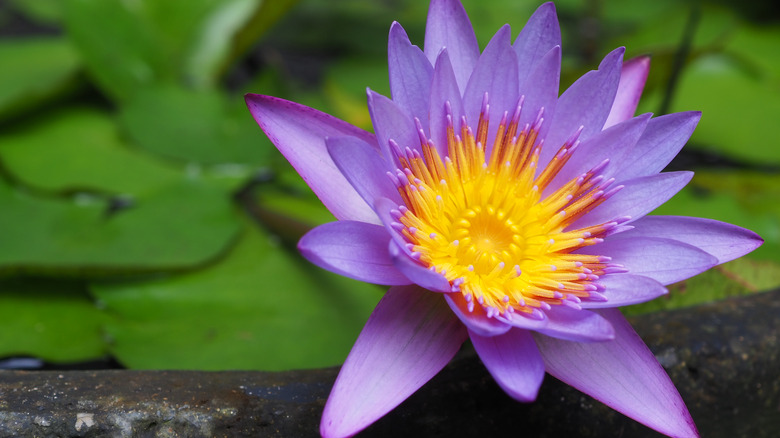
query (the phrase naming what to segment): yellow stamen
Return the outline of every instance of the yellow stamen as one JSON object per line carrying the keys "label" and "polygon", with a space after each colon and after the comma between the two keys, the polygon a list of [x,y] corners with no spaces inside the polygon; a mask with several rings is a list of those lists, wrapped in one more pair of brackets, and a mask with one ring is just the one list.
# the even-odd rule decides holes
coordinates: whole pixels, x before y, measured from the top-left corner
{"label": "yellow stamen", "polygon": [[447,156],[442,158],[432,142],[422,142],[420,152],[407,151],[398,159],[402,166],[400,194],[408,209],[398,221],[406,227],[401,231],[425,266],[443,274],[456,292],[460,292],[471,305],[476,302],[496,314],[516,312],[532,313],[534,309],[563,304],[565,300],[574,305],[600,287],[595,282],[609,266],[607,258],[592,255],[572,254],[577,249],[597,243],[619,223],[612,222],[570,230],[577,220],[604,201],[606,188],[611,182],[597,175],[606,166],[606,162],[592,171],[571,180],[543,198],[544,191],[567,162],[576,148],[575,138],[564,144],[546,167],[537,171],[541,147],[536,142],[539,123],[530,128],[527,124],[518,134],[518,115],[508,122],[506,113],[500,123],[487,161],[485,144],[488,130],[488,121],[484,112],[479,119],[476,137],[464,120],[457,132],[451,120],[447,130]]}

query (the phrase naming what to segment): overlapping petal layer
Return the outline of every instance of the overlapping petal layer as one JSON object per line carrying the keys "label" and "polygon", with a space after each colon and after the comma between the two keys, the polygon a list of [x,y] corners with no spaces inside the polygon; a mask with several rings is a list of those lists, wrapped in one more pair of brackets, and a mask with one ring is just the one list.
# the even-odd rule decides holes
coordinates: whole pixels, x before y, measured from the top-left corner
{"label": "overlapping petal layer", "polygon": [[541,5],[512,44],[508,25],[499,29],[481,54],[467,14],[458,0],[431,0],[423,50],[412,44],[400,23],[391,24],[387,55],[392,99],[368,90],[368,105],[375,136],[312,109],[267,96],[247,95],[247,102],[258,123],[339,220],[314,229],[300,241],[301,253],[318,266],[364,281],[393,285],[371,316],[342,369],[323,414],[321,432],[326,436],[349,436],[363,429],[409,396],[446,364],[467,336],[499,385],[512,397],[524,401],[534,400],[545,371],[662,433],[682,437],[696,436],[696,429],[673,384],[615,307],[643,302],[667,293],[664,285],[685,279],[716,265],[748,253],[763,242],[756,234],[732,225],[704,219],[646,215],[676,194],[693,177],[690,172],[661,172],[690,137],[701,115],[697,111],[660,116],[634,115],[649,69],[649,57],[623,62],[624,48],[616,49],[559,96],[561,54],[560,33],[553,3]]}

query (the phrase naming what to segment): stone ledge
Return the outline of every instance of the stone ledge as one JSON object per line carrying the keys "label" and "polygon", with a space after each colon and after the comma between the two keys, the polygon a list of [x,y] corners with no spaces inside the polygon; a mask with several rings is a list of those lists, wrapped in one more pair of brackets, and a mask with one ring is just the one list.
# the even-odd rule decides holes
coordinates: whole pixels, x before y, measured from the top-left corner
{"label": "stone ledge", "polygon": [[[0,437],[296,437],[317,436],[320,415],[338,368],[279,372],[111,371],[0,371]],[[632,318],[632,322],[667,370],[686,401],[703,437],[780,437],[780,290],[691,308]],[[523,404],[513,401],[498,388],[468,345],[440,374],[399,407],[360,435],[368,437],[420,436],[425,437],[467,437],[493,434],[544,437],[572,436],[589,437],[654,437],[661,436],[548,376],[535,403]]]}

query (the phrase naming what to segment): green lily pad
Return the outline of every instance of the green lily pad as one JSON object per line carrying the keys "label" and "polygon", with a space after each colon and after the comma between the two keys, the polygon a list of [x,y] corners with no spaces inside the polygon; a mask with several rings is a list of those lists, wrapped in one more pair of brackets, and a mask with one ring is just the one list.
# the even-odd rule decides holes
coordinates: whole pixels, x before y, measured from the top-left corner
{"label": "green lily pad", "polygon": [[331,274],[313,267],[251,225],[249,231],[222,262],[202,270],[173,277],[143,282],[92,283],[92,291],[112,316],[107,325],[107,331],[113,339],[112,352],[125,365],[132,368],[221,369],[252,369],[275,370],[330,366],[342,362],[369,314],[381,296],[381,289]]}
{"label": "green lily pad", "polygon": [[755,260],[751,258],[744,257],[717,267],[721,272],[731,280],[739,283],[745,291],[750,292],[764,291],[776,288],[780,285],[780,263],[768,260]]}
{"label": "green lily pad", "polygon": [[61,93],[74,83],[76,74],[81,64],[77,53],[67,40],[60,38],[35,38],[33,39],[7,39],[0,42],[0,61],[3,67],[0,71],[0,118],[6,118],[33,107],[46,99]]}
{"label": "green lily pad", "polygon": [[161,86],[143,89],[134,94],[121,109],[120,120],[124,128],[136,143],[147,150],[165,157],[191,162],[206,164],[235,163],[258,166],[264,163],[272,147],[250,115],[242,99],[236,97],[235,104],[231,106],[222,94],[213,90],[195,92],[174,86]]}
{"label": "green lily pad", "polygon": [[240,228],[233,205],[222,190],[201,181],[193,180],[170,185],[133,200],[130,207],[111,212],[107,204],[100,199],[77,197],[76,201],[36,197],[0,183],[0,204],[4,207],[0,218],[0,272],[4,271],[87,276],[183,269],[203,264],[217,256],[229,247]]}
{"label": "green lily pad", "polygon": [[28,17],[34,20],[42,23],[59,25],[63,20],[65,3],[61,0],[37,0],[33,1],[25,0],[8,0],[13,8],[21,12]]}
{"label": "green lily pad", "polygon": [[772,81],[753,76],[743,69],[736,60],[726,55],[721,54],[706,56],[696,60],[683,73],[672,108],[673,112],[695,109],[703,111],[703,117],[692,137],[692,142],[688,147],[699,148],[738,159],[759,164],[780,163],[780,152],[771,129],[780,117],[780,88]]}
{"label": "green lily pad", "polygon": [[92,0],[69,0],[66,10],[66,22],[69,35],[82,54],[89,71],[102,89],[113,97],[125,99],[134,95],[135,91],[144,86],[156,83],[177,83],[199,88],[207,88],[216,84],[217,74],[229,53],[229,42],[262,2],[258,0],[237,0],[215,1],[211,0],[171,1],[140,0],[131,2]]}
{"label": "green lily pad", "polygon": [[0,135],[0,159],[11,174],[26,185],[39,189],[56,192],[90,191],[117,194],[121,193],[138,195],[183,178],[183,170],[168,164],[123,143],[113,120],[101,112],[86,108],[75,108],[61,111]]}
{"label": "green lily pad", "polygon": [[83,283],[77,282],[23,279],[0,279],[0,351],[0,357],[17,356],[31,356],[58,363],[77,362],[98,358],[107,354],[107,347],[101,328],[104,318],[103,313],[94,304]]}
{"label": "green lily pad", "polygon": [[769,25],[761,26],[744,23],[726,45],[724,51],[746,63],[748,68],[756,75],[780,81],[780,55],[776,49],[780,43],[780,25]]}
{"label": "green lily pad", "polygon": [[669,286],[669,294],[648,302],[623,308],[625,314],[632,315],[687,307],[735,296],[740,296],[767,290],[780,284],[780,264],[769,261],[758,262],[750,259],[739,259],[717,267],[684,281]]}

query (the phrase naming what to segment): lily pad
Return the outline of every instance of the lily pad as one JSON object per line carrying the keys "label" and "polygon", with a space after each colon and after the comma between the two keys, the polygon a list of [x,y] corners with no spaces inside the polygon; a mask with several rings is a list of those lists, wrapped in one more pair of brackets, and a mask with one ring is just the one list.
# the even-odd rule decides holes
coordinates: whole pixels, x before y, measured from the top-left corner
{"label": "lily pad", "polygon": [[4,184],[0,184],[0,204],[4,206],[0,219],[0,271],[91,276],[113,273],[120,274],[191,268],[209,261],[227,249],[241,228],[233,206],[222,190],[200,181],[193,180],[173,184],[133,200],[130,207],[114,211],[102,199],[77,197],[75,201],[32,196]]}
{"label": "lily pad", "polygon": [[115,98],[124,99],[133,96],[137,89],[156,83],[169,83],[186,84],[195,88],[207,88],[216,84],[217,75],[229,52],[229,42],[262,2],[258,0],[195,0],[184,2],[172,1],[141,0],[130,2],[94,0],[69,0],[66,9],[66,22],[69,35],[82,54],[89,71],[104,91]]}
{"label": "lily pad", "polygon": [[[687,307],[731,297],[754,293],[768,289],[770,284],[776,286],[780,284],[780,264],[773,262],[758,262],[748,259],[741,259],[717,267],[682,282],[669,286],[669,294],[648,302],[623,308],[625,314],[633,315]],[[767,272],[758,273],[766,268]]]}
{"label": "lily pad", "polygon": [[76,74],[80,66],[80,61],[77,53],[67,40],[60,38],[33,38],[31,39],[7,39],[0,42],[0,61],[4,67],[0,71],[0,118],[16,116],[22,111],[33,107],[46,99],[61,93],[74,83]]}
{"label": "lily pad", "polygon": [[9,0],[11,7],[23,13],[28,17],[34,20],[42,23],[59,25],[63,21],[65,1],[59,0],[38,0],[34,1],[22,0]]}
{"label": "lily pad", "polygon": [[148,87],[135,93],[122,108],[120,119],[125,130],[138,145],[160,156],[190,162],[206,164],[237,163],[258,166],[264,163],[272,147],[250,116],[241,98],[235,98],[236,104],[231,106],[223,94],[213,90],[192,91],[176,86]]}
{"label": "lily pad", "polygon": [[278,370],[330,366],[342,362],[366,319],[381,296],[381,289],[331,274],[312,267],[296,255],[282,248],[260,230],[251,226],[241,241],[221,263],[199,271],[147,282],[92,283],[92,292],[107,308],[112,317],[107,324],[107,331],[113,339],[112,352],[125,365],[132,368],[185,369],[251,369]]}
{"label": "lily pad", "polygon": [[724,49],[727,53],[740,59],[757,75],[774,80],[780,80],[780,55],[776,49],[780,43],[780,25],[766,25],[762,26],[744,23],[727,43]]}
{"label": "lily pad", "polygon": [[95,306],[83,283],[77,282],[25,279],[0,279],[0,357],[17,356],[33,356],[47,361],[59,363],[76,362],[98,358],[107,354],[107,347],[101,328],[104,318],[102,311]]}
{"label": "lily pad", "polygon": [[76,108],[57,112],[0,135],[0,159],[11,174],[26,185],[39,189],[56,192],[90,191],[117,194],[123,193],[137,195],[183,178],[184,171],[141,151],[133,149],[123,142],[113,120],[102,112],[86,108]]}
{"label": "lily pad", "polygon": [[722,54],[701,57],[691,64],[683,73],[672,108],[673,112],[695,109],[703,111],[703,117],[692,137],[692,143],[687,147],[704,149],[740,160],[759,164],[780,163],[780,152],[773,135],[767,135],[780,117],[780,87],[773,81],[750,74],[732,57]]}

